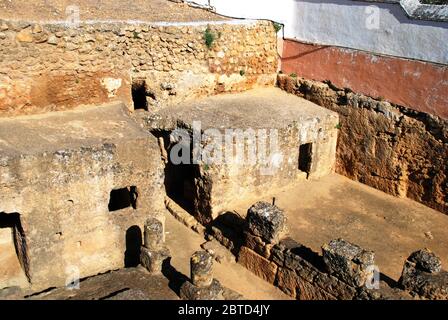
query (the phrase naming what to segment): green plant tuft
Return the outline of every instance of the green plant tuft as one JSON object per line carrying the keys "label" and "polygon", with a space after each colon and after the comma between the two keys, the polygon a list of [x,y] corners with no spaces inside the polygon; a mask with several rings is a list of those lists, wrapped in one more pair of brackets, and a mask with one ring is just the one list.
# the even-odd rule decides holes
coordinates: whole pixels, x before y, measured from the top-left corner
{"label": "green plant tuft", "polygon": [[283,26],[282,24],[275,22],[273,22],[273,25],[276,33],[278,33],[281,29],[282,31]]}
{"label": "green plant tuft", "polygon": [[342,128],[342,124],[341,123],[337,123],[339,124],[336,124],[335,128],[339,130]]}
{"label": "green plant tuft", "polygon": [[295,78],[297,78],[297,74],[296,73],[292,73],[291,72],[290,77]]}
{"label": "green plant tuft", "polygon": [[204,37],[205,43],[209,50],[210,49],[211,49],[216,38],[215,34],[213,34],[210,28],[211,27],[207,27],[207,28],[204,33]]}
{"label": "green plant tuft", "polygon": [[240,75],[243,76],[245,75],[246,71],[244,70],[240,70]]}

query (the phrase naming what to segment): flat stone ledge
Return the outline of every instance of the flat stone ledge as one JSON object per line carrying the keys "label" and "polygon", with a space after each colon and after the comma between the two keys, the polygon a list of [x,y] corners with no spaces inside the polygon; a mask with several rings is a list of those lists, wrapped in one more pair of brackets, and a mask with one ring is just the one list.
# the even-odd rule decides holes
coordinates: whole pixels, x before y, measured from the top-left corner
{"label": "flat stone ledge", "polygon": [[140,128],[138,124],[132,120],[125,105],[119,103],[59,112],[55,112],[43,114],[0,119],[0,153],[2,157],[9,156],[31,155],[54,152],[61,160],[66,156],[63,150],[84,150],[90,146],[106,145],[109,149],[113,149],[113,144],[119,142],[125,142],[142,139],[154,140],[150,134]]}
{"label": "flat stone ledge", "polygon": [[291,126],[319,119],[320,123],[326,121],[337,124],[338,118],[336,113],[304,99],[285,92],[278,88],[258,88],[239,93],[223,94],[197,99],[191,99],[179,105],[164,109],[150,116],[147,120],[148,128],[155,130],[173,130],[177,127],[184,127],[191,128],[194,121],[201,121],[201,130],[214,129],[224,130],[229,129],[284,129]]}

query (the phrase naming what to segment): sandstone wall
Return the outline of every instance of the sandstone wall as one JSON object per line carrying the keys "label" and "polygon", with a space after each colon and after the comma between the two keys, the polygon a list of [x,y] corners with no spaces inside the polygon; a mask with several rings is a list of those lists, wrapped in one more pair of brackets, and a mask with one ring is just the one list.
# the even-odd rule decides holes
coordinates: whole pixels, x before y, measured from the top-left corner
{"label": "sandstone wall", "polygon": [[[233,213],[228,213],[215,227],[208,230],[219,242],[237,254],[239,263],[264,280],[277,287],[290,296],[299,300],[372,300],[447,299],[448,272],[443,270],[440,258],[434,253],[427,249],[415,251],[405,261],[400,279],[396,282],[381,273],[375,263],[375,252],[368,250],[340,238],[332,240],[322,245],[322,255],[287,236],[287,220],[281,208],[266,202],[257,202],[249,208],[245,220]],[[230,226],[232,233],[226,231]]]}
{"label": "sandstone wall", "polygon": [[[276,35],[271,22],[237,21],[201,23],[174,23],[144,24],[104,23],[82,24],[76,28],[60,24],[32,24],[24,22],[0,21],[0,117],[70,109],[80,105],[97,104],[119,100],[125,102],[129,108],[133,108],[131,87],[133,79],[146,79],[146,92],[150,107],[158,108],[191,97],[229,91],[240,91],[260,85],[272,85],[275,81],[275,74],[277,66]],[[207,28],[214,39],[209,48],[205,42],[205,33]]]}
{"label": "sandstone wall", "polygon": [[447,161],[448,151],[448,122],[438,117],[351,92],[349,89],[338,89],[334,85],[292,77],[281,74],[278,79],[279,86],[287,91],[298,95],[339,113],[340,119],[337,153],[336,172],[390,194],[415,200],[444,213],[448,213],[448,165]]}
{"label": "sandstone wall", "polygon": [[[0,248],[8,247],[10,255],[0,255],[1,264],[0,273],[7,272],[6,277],[0,277],[0,288],[10,285],[23,270],[29,281],[14,283],[34,292],[54,286],[64,286],[77,277],[83,278],[138,263],[138,251],[142,242],[144,221],[151,216],[163,220],[163,165],[156,139],[145,132],[135,123],[130,120],[125,105],[96,107],[61,113],[50,113],[43,116],[21,117],[0,120],[0,157],[0,227],[9,221],[8,217],[16,217],[16,224],[7,229],[1,229]],[[2,232],[18,226],[21,238],[15,236],[14,243]],[[4,134],[14,130],[17,136]],[[136,190],[135,194],[130,193],[132,186]],[[112,193],[120,189],[124,192]]]}

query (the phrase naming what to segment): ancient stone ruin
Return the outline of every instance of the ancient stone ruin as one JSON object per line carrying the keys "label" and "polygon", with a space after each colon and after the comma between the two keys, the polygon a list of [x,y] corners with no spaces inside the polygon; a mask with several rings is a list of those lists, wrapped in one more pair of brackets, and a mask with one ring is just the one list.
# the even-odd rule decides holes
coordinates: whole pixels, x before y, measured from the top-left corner
{"label": "ancient stone ruin", "polygon": [[[336,86],[282,72],[283,59],[278,24],[267,20],[232,19],[181,1],[147,0],[152,12],[135,12],[134,7],[118,12],[112,4],[90,10],[90,16],[75,23],[49,18],[47,10],[62,13],[56,2],[49,8],[43,6],[36,20],[7,6],[0,19],[0,299],[88,299],[137,300],[160,299],[211,300],[264,299],[333,300],[448,299],[447,188],[447,119]],[[118,14],[115,20],[105,19],[100,12]]]}

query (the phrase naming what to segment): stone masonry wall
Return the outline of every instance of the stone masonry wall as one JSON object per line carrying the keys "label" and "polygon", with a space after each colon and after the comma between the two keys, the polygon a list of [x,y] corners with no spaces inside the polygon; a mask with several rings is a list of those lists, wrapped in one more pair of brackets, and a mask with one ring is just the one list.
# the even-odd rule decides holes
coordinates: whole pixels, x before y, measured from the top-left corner
{"label": "stone masonry wall", "polygon": [[371,300],[448,299],[448,272],[442,269],[440,258],[427,249],[417,251],[411,254],[405,261],[401,277],[398,282],[390,281],[383,281],[385,277],[379,273],[375,266],[375,253],[339,238],[322,245],[322,256],[289,237],[285,237],[286,229],[286,221],[283,211],[274,205],[264,202],[256,202],[248,211],[243,232],[245,236],[238,254],[238,262],[264,280],[278,287],[287,294],[299,300]]}
{"label": "stone masonry wall", "polygon": [[[106,23],[82,24],[76,28],[60,24],[33,24],[25,22],[0,21],[0,117],[71,109],[79,105],[97,104],[121,100],[133,109],[131,88],[133,79],[146,80],[145,89],[149,107],[160,107],[191,97],[229,91],[240,91],[260,85],[274,85],[277,65],[276,36],[271,22],[235,21],[200,23],[144,24]],[[207,47],[205,40],[206,28],[214,41]]]}
{"label": "stone masonry wall", "polygon": [[[128,266],[136,265],[144,230],[144,222],[151,217],[164,221],[163,188],[164,169],[156,139],[144,131],[129,117],[127,108],[121,104],[113,106],[104,106],[60,113],[56,112],[36,117],[19,117],[12,119],[0,119],[0,198],[0,276],[0,288],[16,285],[30,292],[35,292],[52,287],[63,286],[73,279],[86,277]],[[5,238],[4,229],[8,233]]]}
{"label": "stone masonry wall", "polygon": [[448,155],[448,121],[432,115],[416,111],[384,101],[357,94],[348,89],[340,89],[329,83],[325,83],[298,78],[285,75],[279,75],[278,84],[282,89],[300,96],[338,113],[340,117],[336,166],[336,172],[395,196],[406,197],[412,199],[444,213],[448,213],[448,164],[446,160]]}

